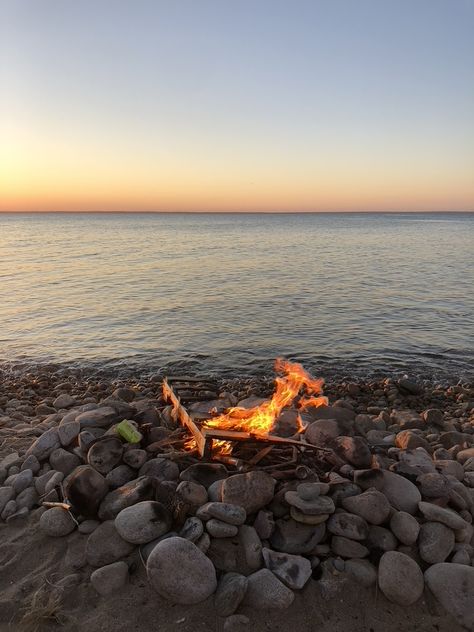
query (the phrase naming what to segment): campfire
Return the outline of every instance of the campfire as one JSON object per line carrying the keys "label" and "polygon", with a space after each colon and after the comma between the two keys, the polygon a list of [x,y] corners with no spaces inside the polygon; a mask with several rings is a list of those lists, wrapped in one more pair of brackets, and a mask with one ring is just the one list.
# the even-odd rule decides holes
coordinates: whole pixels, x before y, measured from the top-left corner
{"label": "campfire", "polygon": [[[291,474],[295,473],[295,465],[309,462],[313,469],[321,459],[331,457],[333,463],[335,454],[328,448],[307,443],[302,437],[305,428],[304,413],[313,408],[328,405],[328,400],[323,394],[324,379],[314,378],[299,364],[282,359],[277,359],[275,365],[277,375],[273,395],[258,405],[249,408],[239,407],[230,407],[219,415],[216,410],[214,415],[197,422],[181,402],[177,387],[173,387],[172,380],[166,378],[163,382],[163,398],[171,407],[171,417],[189,436],[182,444],[185,451],[191,454],[197,454],[202,458],[236,466],[240,471],[257,465],[272,453],[272,468],[277,475],[278,461],[282,460],[282,468],[293,466]],[[283,437],[275,433],[275,427],[285,410],[289,412],[294,422],[293,436]],[[303,466],[297,471],[302,479],[308,473],[308,467]],[[187,390],[193,387],[187,382],[184,386]],[[182,389],[184,384],[176,383]],[[266,446],[261,448],[263,442]]]}

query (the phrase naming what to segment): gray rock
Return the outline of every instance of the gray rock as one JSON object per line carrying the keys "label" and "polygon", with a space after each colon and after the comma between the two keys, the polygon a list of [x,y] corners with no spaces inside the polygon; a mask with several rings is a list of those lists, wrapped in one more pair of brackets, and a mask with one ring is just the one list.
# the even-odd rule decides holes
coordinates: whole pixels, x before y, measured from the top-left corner
{"label": "gray rock", "polygon": [[125,540],[133,544],[143,544],[152,541],[168,532],[171,526],[172,520],[170,513],[161,503],[153,501],[146,500],[125,508],[119,512],[115,519],[115,527],[119,535]]}
{"label": "gray rock", "polygon": [[186,519],[184,524],[179,533],[179,537],[190,540],[191,542],[196,543],[200,539],[204,532],[204,528],[203,523],[199,518],[193,516]]}
{"label": "gray rock", "polygon": [[354,577],[357,583],[365,587],[370,587],[376,584],[377,578],[377,571],[373,565],[369,561],[362,559],[350,559],[345,561],[345,572]]}
{"label": "gray rock", "polygon": [[449,497],[450,489],[448,479],[444,476],[435,472],[430,473],[426,473],[419,476],[416,481],[419,487],[421,493],[424,498],[436,498]]}
{"label": "gray rock", "polygon": [[258,609],[284,609],[289,607],[292,603],[294,599],[294,593],[279,580],[274,573],[267,569],[261,569],[248,577],[248,587],[243,602],[245,606]]}
{"label": "gray rock", "polygon": [[260,538],[265,540],[270,538],[273,532],[275,527],[275,523],[272,512],[264,510],[260,510],[258,513],[254,523],[254,527],[257,533]]}
{"label": "gray rock", "polygon": [[438,409],[428,409],[422,413],[422,417],[426,423],[430,425],[434,425],[443,428],[444,426],[444,415],[442,411]]}
{"label": "gray rock", "polygon": [[333,499],[328,496],[318,496],[310,500],[303,500],[296,491],[287,491],[285,494],[285,499],[288,504],[296,508],[304,514],[313,516],[324,515],[333,513],[335,510],[335,505]]}
{"label": "gray rock", "polygon": [[83,453],[87,453],[90,447],[96,438],[92,432],[87,430],[84,430],[79,433],[78,437],[78,441],[79,447]]}
{"label": "gray rock", "polygon": [[143,476],[120,487],[107,494],[100,504],[98,515],[101,520],[107,520],[114,519],[120,511],[143,500],[152,500],[154,496],[154,486],[153,479],[147,476]]}
{"label": "gray rock", "polygon": [[9,470],[10,467],[16,466],[20,466],[23,461],[23,457],[19,456],[18,452],[14,452],[4,457],[0,464],[2,469]]}
{"label": "gray rock", "polygon": [[358,485],[361,489],[365,490],[373,487],[380,491],[383,487],[384,483],[383,470],[374,468],[372,469],[368,469],[358,470],[354,471],[353,475],[354,483]]}
{"label": "gray rock", "polygon": [[222,487],[225,479],[221,479],[216,481],[210,485],[207,489],[208,496],[208,500],[214,502],[222,502]]}
{"label": "gray rock", "polygon": [[452,530],[440,522],[427,522],[421,526],[418,542],[419,552],[421,559],[430,564],[440,563],[445,561],[453,549],[455,544],[455,537]]}
{"label": "gray rock", "polygon": [[80,533],[85,535],[89,535],[101,524],[99,521],[88,519],[90,520],[85,520],[79,525],[78,530]]}
{"label": "gray rock", "polygon": [[106,474],[105,480],[111,489],[115,489],[135,479],[136,477],[136,471],[127,465],[123,464],[119,465]]}
{"label": "gray rock", "polygon": [[313,445],[320,446],[324,446],[340,435],[344,435],[349,429],[351,427],[334,419],[322,419],[312,423],[306,428],[305,435],[305,440]]}
{"label": "gray rock", "polygon": [[2,520],[6,521],[13,515],[17,512],[17,505],[15,500],[11,500],[6,503],[6,504],[2,511],[0,512],[0,516]]}
{"label": "gray rock", "polygon": [[100,439],[89,448],[87,455],[87,460],[89,464],[100,473],[104,475],[111,471],[121,460],[123,451],[123,446],[121,440],[115,437],[109,436]]}
{"label": "gray rock", "polygon": [[49,458],[50,463],[52,468],[57,471],[62,472],[66,476],[72,472],[75,468],[82,464],[82,463],[78,456],[69,452],[63,448],[56,448],[51,454]]}
{"label": "gray rock", "polygon": [[336,536],[340,536],[359,541],[364,540],[368,537],[369,528],[367,522],[361,517],[351,513],[340,512],[342,513],[333,514],[327,521],[327,528],[329,532]]}
{"label": "gray rock", "polygon": [[180,481],[192,481],[201,484],[207,489],[215,482],[227,478],[228,472],[226,468],[223,464],[215,463],[211,464],[207,463],[197,463],[190,466],[180,473]]}
{"label": "gray rock", "polygon": [[474,567],[459,564],[447,563],[440,563],[432,566],[425,571],[425,580],[428,588],[449,614],[454,617],[457,622],[468,630],[474,630],[474,610],[473,606],[474,584]]}
{"label": "gray rock", "polygon": [[369,549],[373,549],[377,551],[391,551],[397,549],[398,543],[396,538],[390,530],[377,525],[369,525],[369,532],[366,540],[366,544]]}
{"label": "gray rock", "polygon": [[208,532],[212,537],[219,538],[226,538],[235,536],[238,532],[238,527],[234,525],[229,524],[216,519],[211,519],[206,523],[206,528]]}
{"label": "gray rock", "polygon": [[148,461],[140,468],[139,473],[140,476],[150,476],[162,481],[178,480],[179,476],[179,470],[178,466],[175,462],[161,458],[156,458]]}
{"label": "gray rock", "polygon": [[308,483],[303,483],[299,484],[296,490],[299,497],[303,500],[308,501],[312,501],[321,494],[321,489],[319,483],[310,482],[306,482]]}
{"label": "gray rock", "polygon": [[208,492],[204,486],[192,481],[181,481],[176,490],[177,493],[190,507],[195,509],[207,503],[208,499]]}
{"label": "gray rock", "polygon": [[54,450],[60,447],[60,443],[57,428],[51,428],[38,437],[26,452],[27,457],[32,454],[40,461],[47,459]]}
{"label": "gray rock", "polygon": [[225,479],[222,488],[222,502],[242,506],[248,514],[254,513],[269,503],[273,498],[276,481],[268,474],[262,471],[252,471],[245,474],[239,474],[231,476]]}
{"label": "gray rock", "polygon": [[51,470],[53,474],[45,484],[45,498],[52,500],[52,492],[56,490],[56,487],[61,486],[64,479],[64,474],[55,470]]}
{"label": "gray rock", "polygon": [[394,513],[390,521],[390,527],[393,533],[399,541],[406,545],[410,546],[416,542],[420,530],[420,526],[417,520],[411,515],[405,512],[400,511]]}
{"label": "gray rock", "polygon": [[344,407],[336,406],[321,406],[314,408],[309,408],[307,411],[313,419],[335,420],[342,422],[348,422],[352,423],[356,416],[354,411]]}
{"label": "gray rock", "polygon": [[384,484],[382,491],[387,498],[390,504],[396,509],[414,515],[418,508],[418,504],[421,500],[421,495],[418,489],[412,482],[401,476],[389,471],[383,470]]}
{"label": "gray rock", "polygon": [[236,525],[238,526],[244,523],[246,519],[246,514],[245,509],[237,505],[220,502],[208,502],[199,508],[196,514],[201,519],[206,520],[212,518],[217,519],[230,525]]}
{"label": "gray rock", "polygon": [[124,587],[127,582],[129,569],[127,564],[121,560],[94,570],[91,575],[90,580],[95,589],[100,595],[105,596],[116,594],[120,589]]}
{"label": "gray rock", "polygon": [[363,518],[368,522],[375,525],[379,525],[385,522],[389,515],[391,510],[390,505],[384,494],[374,488],[356,496],[352,496],[342,499],[342,507],[351,513],[358,515]]}
{"label": "gray rock", "polygon": [[81,429],[88,428],[106,428],[119,421],[120,416],[117,413],[115,409],[109,406],[103,407],[83,412],[76,417],[76,419],[79,423]]}
{"label": "gray rock", "polygon": [[273,572],[287,587],[293,590],[297,590],[302,589],[312,575],[312,569],[310,561],[302,556],[272,551],[271,549],[263,548],[262,551],[264,561],[266,568]]}
{"label": "gray rock", "polygon": [[28,487],[21,492],[16,498],[16,503],[18,510],[25,508],[30,510],[39,503],[39,497],[34,487]]}
{"label": "gray rock", "polygon": [[401,605],[410,605],[416,602],[422,595],[424,588],[424,584],[423,575],[420,568],[416,562],[405,554],[395,551],[390,551],[383,554],[380,560],[379,567],[378,583],[380,588],[384,594],[389,600]]}
{"label": "gray rock", "polygon": [[333,536],[331,540],[331,549],[335,555],[345,558],[364,558],[369,554],[369,550],[359,542],[340,536]]}
{"label": "gray rock", "polygon": [[146,461],[148,456],[146,451],[142,449],[132,449],[124,451],[122,459],[124,463],[135,469],[139,469],[143,466]]}
{"label": "gray rock", "polygon": [[118,533],[112,520],[104,522],[91,533],[87,539],[85,550],[86,559],[88,564],[95,567],[101,567],[113,563],[130,554],[134,550],[134,545],[124,540]]}
{"label": "gray rock", "polygon": [[34,485],[37,492],[42,497],[46,492],[46,485],[51,478],[56,474],[55,470],[50,470],[34,479]]}
{"label": "gray rock", "polygon": [[58,507],[54,507],[47,510],[41,515],[39,523],[40,529],[49,536],[60,537],[70,534],[74,530],[76,526],[68,510]]}
{"label": "gray rock", "polygon": [[36,456],[34,455],[29,455],[22,464],[20,470],[21,471],[27,470],[31,470],[34,475],[37,475],[41,468],[41,466]]}
{"label": "gray rock", "polygon": [[372,458],[371,452],[365,439],[361,437],[340,436],[334,439],[333,444],[335,450],[339,456],[357,468],[367,468],[371,466]]}
{"label": "gray rock", "polygon": [[418,505],[420,511],[427,520],[442,523],[454,530],[458,530],[466,528],[468,524],[459,514],[452,510],[447,508],[443,508],[437,505],[427,502],[421,501]]}
{"label": "gray rock", "polygon": [[76,511],[84,517],[96,517],[101,502],[107,494],[108,486],[103,476],[90,466],[86,465],[77,468],[69,477],[65,485],[65,490],[66,496],[72,504]]}
{"label": "gray rock", "polygon": [[248,581],[246,577],[240,574],[234,573],[226,573],[220,578],[214,598],[215,609],[220,616],[225,617],[234,614],[241,603],[245,595],[248,585]]}
{"label": "gray rock", "polygon": [[61,393],[53,402],[54,408],[58,410],[61,409],[65,409],[70,408],[76,404],[76,400],[68,393]]}
{"label": "gray rock", "polygon": [[423,386],[412,380],[408,378],[402,378],[398,380],[397,385],[402,394],[420,395],[424,392]]}
{"label": "gray rock", "polygon": [[323,538],[326,532],[325,523],[315,526],[303,524],[291,519],[287,520],[280,519],[275,522],[275,529],[270,539],[270,543],[273,549],[290,554],[297,554],[306,555],[311,553],[315,547]]}
{"label": "gray rock", "polygon": [[216,590],[217,582],[214,566],[198,547],[188,540],[178,537],[172,537],[161,541],[154,548],[147,560],[147,574],[152,587],[163,597],[175,603],[186,604],[194,604],[205,600]]}
{"label": "gray rock", "polygon": [[240,525],[239,530],[238,539],[243,549],[247,567],[255,571],[261,568],[263,562],[262,553],[262,543],[255,529],[248,525]]}
{"label": "gray rock", "polygon": [[33,471],[29,470],[24,470],[14,476],[14,478],[10,484],[16,494],[19,494],[33,483]]}
{"label": "gray rock", "polygon": [[63,424],[62,421],[58,428],[58,435],[60,443],[63,447],[67,447],[76,440],[79,434],[80,430],[80,424],[76,419],[71,421]]}

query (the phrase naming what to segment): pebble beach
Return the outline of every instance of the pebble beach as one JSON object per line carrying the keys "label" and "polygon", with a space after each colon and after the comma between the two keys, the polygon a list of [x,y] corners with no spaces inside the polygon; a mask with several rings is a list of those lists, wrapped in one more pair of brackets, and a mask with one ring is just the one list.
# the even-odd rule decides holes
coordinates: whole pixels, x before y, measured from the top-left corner
{"label": "pebble beach", "polygon": [[[300,629],[332,630],[349,625],[355,630],[473,629],[474,561],[474,382],[432,385],[407,378],[328,382],[323,391],[330,401],[305,413],[305,430],[292,437],[332,451],[331,464],[306,455],[304,478],[270,469],[265,461],[244,470],[169,448],[181,431],[162,397],[162,378],[114,380],[71,371],[42,369],[35,372],[2,374],[0,397],[0,560],[1,576],[0,625],[34,629],[54,629],[60,622],[70,629],[112,630],[147,629],[152,620],[169,630],[285,630],[290,621]],[[272,396],[274,376],[193,380],[193,396],[186,406],[194,418],[210,417],[237,405],[249,408]],[[126,418],[142,431],[139,443],[127,443],[117,432],[117,425]],[[287,437],[292,430],[284,427],[292,411],[285,410],[276,428]]]}

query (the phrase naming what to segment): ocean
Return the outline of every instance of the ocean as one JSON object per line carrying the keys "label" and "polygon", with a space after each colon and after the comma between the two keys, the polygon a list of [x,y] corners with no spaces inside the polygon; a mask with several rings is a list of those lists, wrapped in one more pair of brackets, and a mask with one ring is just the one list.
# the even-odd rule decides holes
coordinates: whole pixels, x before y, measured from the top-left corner
{"label": "ocean", "polygon": [[316,375],[354,377],[407,374],[428,379],[466,379],[473,376],[474,342],[474,214],[449,213],[205,214],[49,214],[0,214],[0,367],[23,369],[47,364],[112,372],[120,375],[157,373],[251,375],[269,371],[277,355],[300,361]]}

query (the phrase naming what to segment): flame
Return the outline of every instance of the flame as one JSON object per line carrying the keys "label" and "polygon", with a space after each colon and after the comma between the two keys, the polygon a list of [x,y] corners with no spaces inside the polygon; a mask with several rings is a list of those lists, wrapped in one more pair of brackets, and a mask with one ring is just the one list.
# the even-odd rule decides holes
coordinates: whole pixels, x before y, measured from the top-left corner
{"label": "flame", "polygon": [[[324,383],[323,378],[313,379],[300,364],[289,362],[283,359],[277,359],[275,363],[275,371],[283,375],[275,379],[275,390],[271,398],[260,405],[249,409],[238,407],[230,408],[226,413],[205,421],[203,427],[242,431],[257,435],[265,435],[269,434],[279,416],[284,408],[294,403],[297,397],[303,392],[297,403],[300,411],[312,406],[316,407],[329,404],[327,398],[321,395]],[[298,414],[298,432],[304,431],[304,424]]]}

